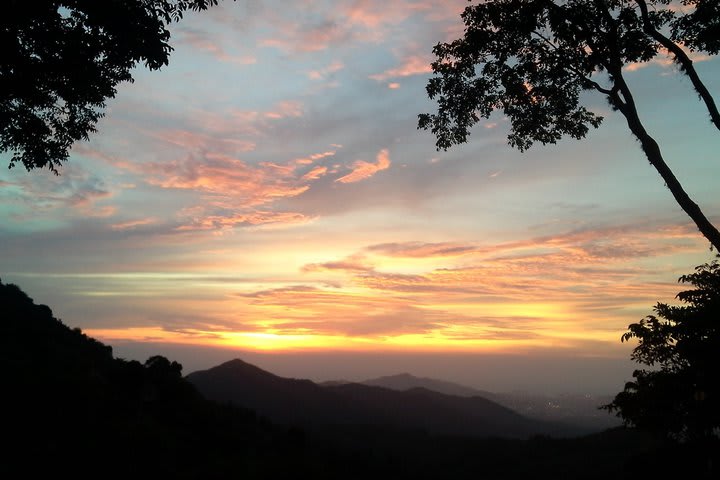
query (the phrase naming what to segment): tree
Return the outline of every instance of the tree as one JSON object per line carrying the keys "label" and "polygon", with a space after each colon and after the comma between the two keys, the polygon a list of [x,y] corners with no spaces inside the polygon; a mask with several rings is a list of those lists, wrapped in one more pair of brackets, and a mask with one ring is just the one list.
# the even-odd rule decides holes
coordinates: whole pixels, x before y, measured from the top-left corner
{"label": "tree", "polygon": [[680,43],[694,50],[717,54],[720,49],[720,8],[717,0],[682,0],[691,9],[691,14],[679,14],[667,6],[669,0],[516,0],[490,0],[480,4],[468,6],[461,15],[466,27],[463,38],[434,46],[435,61],[432,65],[435,76],[428,81],[427,91],[431,100],[437,97],[438,113],[419,115],[419,128],[431,130],[437,139],[436,148],[444,149],[467,141],[470,128],[482,118],[487,118],[496,110],[502,111],[510,122],[509,144],[524,152],[535,143],[553,144],[566,135],[581,140],[604,119],[581,104],[582,91],[593,91],[604,96],[612,108],[623,115],[632,134],[638,139],[647,158],[659,173],[676,200],[716,250],[720,251],[720,233],[688,195],[665,161],[658,144],[643,125],[631,90],[624,78],[623,67],[638,62],[649,62],[665,47],[689,77],[711,116],[711,120],[720,130],[720,114]]}
{"label": "tree", "polygon": [[652,368],[633,372],[634,381],[627,383],[623,391],[617,394],[613,402],[603,408],[613,411],[628,425],[651,431],[663,437],[712,451],[713,444],[716,456],[720,450],[720,377],[718,356],[720,349],[720,264],[716,261],[697,267],[695,273],[680,277],[679,281],[693,285],[693,289],[681,292],[676,297],[686,305],[673,306],[659,302],[654,308],[655,314],[629,326],[621,340],[637,339],[638,343],[631,356],[632,360]]}
{"label": "tree", "polygon": [[171,51],[169,25],[181,19],[184,12],[204,10],[218,4],[217,0],[9,0],[3,6],[3,14],[0,18],[0,43],[4,47],[0,59],[0,152],[11,152],[10,167],[21,162],[27,170],[46,167],[55,172],[68,157],[72,144],[96,131],[96,123],[102,116],[107,99],[114,98],[118,83],[133,80],[131,71],[139,62],[152,71],[167,65]]}

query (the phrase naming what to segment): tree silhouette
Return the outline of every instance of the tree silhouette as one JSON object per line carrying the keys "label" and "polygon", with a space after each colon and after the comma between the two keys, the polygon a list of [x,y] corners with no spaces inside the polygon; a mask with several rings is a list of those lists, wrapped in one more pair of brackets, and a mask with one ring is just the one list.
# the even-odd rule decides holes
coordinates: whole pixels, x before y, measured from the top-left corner
{"label": "tree silhouette", "polygon": [[219,0],[17,0],[7,0],[3,6],[3,14],[0,18],[0,44],[4,47],[0,59],[0,152],[11,152],[10,167],[21,162],[27,170],[46,167],[57,174],[57,168],[67,159],[73,143],[96,131],[96,123],[102,116],[107,99],[115,97],[118,83],[133,80],[131,70],[139,63],[151,70],[156,70],[167,64],[171,51],[169,25],[181,19],[184,12],[204,10]]}
{"label": "tree silhouette", "polygon": [[617,413],[626,423],[678,441],[704,444],[713,440],[717,443],[720,432],[720,371],[718,359],[720,348],[720,264],[717,261],[697,267],[695,273],[680,277],[679,282],[693,284],[693,289],[681,292],[676,297],[686,305],[673,306],[659,302],[654,308],[655,314],[629,326],[629,331],[622,336],[623,341],[637,339],[639,343],[634,349],[631,358],[637,362],[653,368],[637,370],[633,373],[634,381],[627,383],[611,404],[603,407]]}
{"label": "tree silhouette", "polygon": [[612,108],[623,115],[632,134],[638,139],[647,158],[656,169],[681,207],[715,248],[720,251],[720,233],[688,195],[665,161],[658,144],[643,125],[631,90],[624,78],[623,68],[636,62],[649,62],[665,48],[690,79],[709,112],[713,123],[720,129],[720,116],[711,96],[697,74],[690,59],[679,44],[714,55],[720,48],[720,8],[717,0],[683,0],[693,13],[680,15],[668,6],[669,0],[490,0],[481,4],[468,6],[461,15],[466,27],[463,37],[455,41],[436,45],[434,51],[437,59],[432,65],[435,76],[429,80],[427,91],[430,98],[437,98],[438,113],[419,115],[419,128],[431,130],[437,139],[436,148],[444,149],[467,141],[470,128],[482,118],[487,118],[496,110],[501,110],[510,121],[509,145],[524,151],[536,143],[553,144],[566,135],[579,140],[587,135],[591,127],[597,128],[604,119],[581,104],[582,91],[593,91],[604,96]]}

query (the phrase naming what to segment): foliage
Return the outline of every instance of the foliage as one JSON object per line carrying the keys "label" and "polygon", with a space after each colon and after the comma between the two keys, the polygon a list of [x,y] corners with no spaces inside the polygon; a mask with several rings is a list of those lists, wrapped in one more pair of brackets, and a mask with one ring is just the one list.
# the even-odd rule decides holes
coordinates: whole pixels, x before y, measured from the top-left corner
{"label": "foliage", "polygon": [[[718,54],[720,50],[720,2],[716,0],[683,0],[682,4],[688,13],[675,18],[672,24],[672,36],[675,41],[682,43],[692,50],[705,51],[711,54]],[[669,3],[668,0],[662,3]]]}
{"label": "foliage", "polygon": [[686,305],[676,306],[660,303],[655,306],[655,314],[629,326],[629,331],[622,336],[623,341],[637,339],[639,343],[633,350],[632,360],[654,368],[638,370],[633,373],[635,380],[626,384],[624,391],[618,394],[613,402],[604,408],[615,411],[628,424],[660,434],[676,440],[694,442],[717,438],[720,431],[720,372],[718,358],[720,347],[720,264],[717,261],[697,267],[695,273],[680,277],[680,282],[694,285],[693,289],[681,292],[676,297]]}
{"label": "foliage", "polygon": [[[509,144],[523,151],[535,143],[555,143],[566,134],[577,139],[585,137],[590,127],[598,127],[603,118],[581,106],[582,90],[595,90],[606,95],[612,107],[618,108],[616,96],[620,89],[622,67],[637,62],[648,62],[658,55],[661,45],[645,31],[646,26],[640,6],[662,7],[668,0],[569,0],[556,3],[548,0],[494,0],[467,7],[461,15],[466,28],[463,38],[435,45],[434,52],[438,59],[431,65],[436,76],[427,83],[428,97],[438,99],[438,113],[419,115],[419,128],[430,129],[437,136],[437,147],[443,149],[467,141],[470,127],[496,110],[501,110],[510,120]],[[672,27],[672,40],[714,54],[720,48],[718,16],[712,16],[719,9],[717,0],[688,0],[684,3],[696,6],[694,13],[678,17],[672,9],[654,8],[647,12],[648,28]]]}
{"label": "foliage", "polygon": [[131,70],[140,63],[152,71],[167,65],[171,51],[169,25],[182,18],[184,12],[203,10],[217,4],[219,0],[8,0],[0,17],[0,42],[3,46],[3,53],[0,57],[0,152],[11,152],[10,167],[21,162],[27,170],[46,167],[54,172],[68,157],[72,144],[96,131],[96,124],[102,116],[107,99],[115,97],[118,83],[133,80]]}

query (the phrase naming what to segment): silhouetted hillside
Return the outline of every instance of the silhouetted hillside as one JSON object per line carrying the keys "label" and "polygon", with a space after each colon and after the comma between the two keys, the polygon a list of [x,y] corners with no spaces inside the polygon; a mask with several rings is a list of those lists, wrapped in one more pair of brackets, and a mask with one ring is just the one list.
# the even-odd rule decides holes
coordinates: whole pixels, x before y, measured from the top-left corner
{"label": "silhouetted hillside", "polygon": [[481,397],[458,397],[418,388],[405,391],[400,391],[354,383],[320,386],[308,380],[287,379],[277,376],[237,359],[208,370],[191,373],[187,378],[208,398],[253,409],[275,421],[317,428],[329,425],[382,426],[426,431],[430,433],[523,438],[538,434],[567,435],[579,432],[570,427],[530,420],[496,403]]}
{"label": "silhouetted hillside", "polygon": [[151,357],[145,364],[113,358],[111,348],[85,335],[78,329],[70,329],[55,318],[48,306],[38,305],[15,285],[5,285],[0,282],[0,363],[2,367],[2,430],[5,447],[0,450],[0,478],[40,478],[46,474],[104,478],[235,478],[240,474],[254,471],[266,463],[275,466],[263,471],[272,473],[284,464],[276,458],[286,458],[287,448],[294,440],[284,432],[273,430],[257,421],[254,413],[246,410],[219,406],[206,401],[181,375],[181,366],[162,357]]}

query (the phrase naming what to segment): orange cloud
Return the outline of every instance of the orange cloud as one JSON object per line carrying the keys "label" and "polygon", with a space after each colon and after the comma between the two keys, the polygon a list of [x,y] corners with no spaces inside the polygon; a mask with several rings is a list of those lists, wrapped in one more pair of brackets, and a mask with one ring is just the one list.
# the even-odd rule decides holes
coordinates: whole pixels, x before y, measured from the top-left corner
{"label": "orange cloud", "polygon": [[402,64],[398,67],[390,69],[378,74],[374,74],[369,76],[371,79],[383,82],[393,78],[404,77],[429,73],[433,70],[430,65],[431,60],[423,56],[413,55],[403,60]]}
{"label": "orange cloud", "polygon": [[366,262],[363,256],[359,255],[355,255],[340,261],[317,263],[310,264],[303,266],[301,270],[304,272],[341,271],[348,272],[369,272],[373,270],[373,267]]}
{"label": "orange cloud", "polygon": [[[309,156],[295,159],[294,162],[300,165],[306,165],[311,164],[316,161],[325,158],[333,156],[338,152],[335,150],[334,150],[313,154]],[[342,146],[337,145],[333,145],[337,148],[339,148]]]}
{"label": "orange cloud", "polygon": [[389,168],[391,164],[388,151],[387,149],[382,149],[378,154],[376,158],[376,163],[372,163],[361,160],[356,161],[352,167],[352,172],[334,181],[344,183],[354,183],[371,177],[378,172]]}
{"label": "orange cloud", "polygon": [[328,171],[327,167],[323,166],[316,166],[302,177],[303,180],[315,180],[325,175]]}
{"label": "orange cloud", "polygon": [[[297,212],[273,210],[272,204],[278,200],[297,196],[310,189],[310,184],[328,172],[326,166],[318,165],[307,171],[303,171],[303,163],[293,159],[285,163],[263,162],[253,165],[227,154],[219,152],[208,152],[201,156],[190,156],[164,163],[157,162],[142,164],[129,163],[126,167],[143,176],[146,183],[163,188],[193,191],[202,195],[200,204],[182,209],[177,213],[184,223],[180,230],[196,230],[225,229],[237,226],[247,226],[274,223],[298,223],[307,221],[311,218]],[[326,152],[309,156],[324,159]]]}

